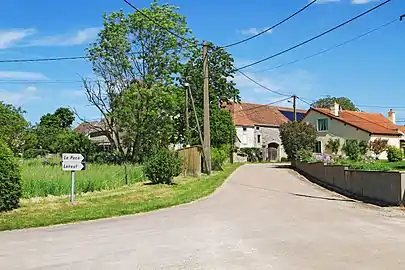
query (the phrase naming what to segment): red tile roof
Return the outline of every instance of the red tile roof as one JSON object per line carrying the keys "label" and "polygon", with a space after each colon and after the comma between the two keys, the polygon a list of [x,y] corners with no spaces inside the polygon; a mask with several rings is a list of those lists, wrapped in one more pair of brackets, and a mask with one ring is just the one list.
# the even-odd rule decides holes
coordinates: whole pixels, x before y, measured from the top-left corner
{"label": "red tile roof", "polygon": [[403,126],[397,125],[397,127],[399,130],[401,132],[405,134],[405,126]]}
{"label": "red tile roof", "polygon": [[278,109],[277,107],[273,106],[256,104],[246,103],[236,103],[231,106],[233,121],[235,125],[245,126],[262,125],[274,126],[278,126],[289,121]]}
{"label": "red tile roof", "polygon": [[372,134],[383,135],[400,135],[398,131],[398,127],[390,121],[390,120],[379,113],[357,112],[353,111],[341,110],[339,112],[339,116],[335,116],[329,109],[323,108],[311,108],[308,112],[312,110],[316,111],[329,117],[340,121],[344,123]]}

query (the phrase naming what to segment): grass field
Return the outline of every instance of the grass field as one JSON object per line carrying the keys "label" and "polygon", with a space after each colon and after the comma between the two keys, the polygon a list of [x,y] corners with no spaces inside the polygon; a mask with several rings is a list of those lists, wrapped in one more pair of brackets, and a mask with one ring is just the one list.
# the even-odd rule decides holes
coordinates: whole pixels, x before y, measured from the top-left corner
{"label": "grass field", "polygon": [[[50,195],[56,196],[69,194],[70,190],[71,176],[70,172],[62,171],[59,160],[51,160],[49,165],[44,165],[42,159],[24,160],[21,165],[22,181],[22,188],[23,198],[42,197]],[[91,164],[86,164],[86,170],[77,172],[75,178],[75,190],[77,194],[109,189],[114,189],[129,184],[133,184],[145,180],[141,167],[134,165],[127,165],[127,179],[125,176],[125,167],[121,165]]]}
{"label": "grass field", "polygon": [[197,178],[176,178],[173,185],[147,185],[144,183],[137,183],[129,186],[125,186],[112,190],[108,190],[78,195],[74,206],[70,204],[68,196],[38,198],[26,199],[21,200],[21,207],[10,212],[0,213],[0,230],[7,230],[43,226],[66,223],[139,213],[189,202],[206,196],[212,193],[216,188],[220,186],[229,175],[240,166],[239,164],[225,165],[224,170],[220,172],[214,172],[210,177],[204,176]]}

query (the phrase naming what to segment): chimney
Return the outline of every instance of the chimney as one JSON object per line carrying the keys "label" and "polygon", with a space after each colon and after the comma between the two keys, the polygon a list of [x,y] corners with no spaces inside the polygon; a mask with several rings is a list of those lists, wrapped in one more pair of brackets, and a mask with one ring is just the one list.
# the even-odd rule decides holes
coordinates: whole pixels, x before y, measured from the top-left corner
{"label": "chimney", "polygon": [[396,124],[396,116],[395,112],[391,109],[390,110],[388,113],[388,119],[394,124]]}
{"label": "chimney", "polygon": [[339,104],[335,102],[334,104],[330,109],[332,114],[337,117],[339,116],[340,106]]}

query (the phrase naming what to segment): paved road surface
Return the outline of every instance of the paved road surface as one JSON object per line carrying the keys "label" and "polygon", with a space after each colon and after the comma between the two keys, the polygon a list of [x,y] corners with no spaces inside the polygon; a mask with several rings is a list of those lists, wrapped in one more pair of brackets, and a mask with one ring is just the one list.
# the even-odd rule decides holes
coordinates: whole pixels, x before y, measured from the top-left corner
{"label": "paved road surface", "polygon": [[329,269],[405,269],[405,217],[397,210],[376,208],[351,201],[315,186],[287,169],[273,168],[269,165],[249,165],[241,168],[210,198],[194,203],[141,215],[88,222],[71,225],[0,233],[0,269],[144,269]]}

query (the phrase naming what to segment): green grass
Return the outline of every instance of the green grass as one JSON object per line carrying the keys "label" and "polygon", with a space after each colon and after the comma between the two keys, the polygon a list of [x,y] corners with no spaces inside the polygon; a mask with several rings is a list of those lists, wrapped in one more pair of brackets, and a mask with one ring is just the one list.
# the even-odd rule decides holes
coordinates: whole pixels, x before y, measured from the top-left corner
{"label": "green grass", "polygon": [[405,161],[393,162],[389,162],[386,160],[379,160],[372,162],[359,161],[343,160],[339,160],[334,163],[334,164],[339,165],[345,165],[352,169],[366,170],[385,171],[405,171]]}
{"label": "green grass", "polygon": [[0,213],[0,230],[6,230],[45,226],[51,225],[118,216],[150,211],[189,202],[206,196],[210,194],[223,183],[226,178],[236,169],[240,166],[240,164],[224,165],[224,170],[220,172],[214,172],[210,177],[204,176],[197,178],[176,178],[173,185],[146,185],[143,183],[138,183],[128,186],[121,187],[113,190],[108,190],[78,195],[76,198],[76,205],[70,205],[68,196],[25,199],[21,200],[21,207],[10,212]]}
{"label": "green grass", "polygon": [[[70,172],[62,171],[59,160],[52,160],[49,165],[44,165],[42,160],[36,159],[34,160],[27,160],[23,161],[21,166],[22,172],[22,190],[23,198],[42,197],[50,195],[56,196],[70,194],[71,176]],[[119,188],[124,185],[131,184],[145,180],[141,167],[134,165],[127,165],[127,183],[126,182],[124,165],[90,164],[86,164],[86,170],[77,172],[75,178],[75,190],[77,194],[102,190]]]}

